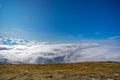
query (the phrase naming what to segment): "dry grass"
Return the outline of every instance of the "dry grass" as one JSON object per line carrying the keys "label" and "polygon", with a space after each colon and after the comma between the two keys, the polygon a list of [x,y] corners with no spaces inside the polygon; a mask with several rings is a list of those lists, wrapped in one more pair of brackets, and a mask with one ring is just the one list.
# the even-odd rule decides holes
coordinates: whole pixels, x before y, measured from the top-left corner
{"label": "dry grass", "polygon": [[120,63],[118,62],[82,62],[80,63],[63,64],[48,64],[44,65],[36,64],[13,64],[15,65],[9,64],[0,64],[0,80],[120,80]]}

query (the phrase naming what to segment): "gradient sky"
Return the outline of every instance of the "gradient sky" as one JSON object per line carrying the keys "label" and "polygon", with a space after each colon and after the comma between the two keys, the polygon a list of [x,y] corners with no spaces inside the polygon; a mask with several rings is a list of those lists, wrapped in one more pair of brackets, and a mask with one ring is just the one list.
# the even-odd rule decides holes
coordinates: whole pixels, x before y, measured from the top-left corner
{"label": "gradient sky", "polygon": [[56,42],[65,41],[71,41],[75,42],[79,41],[83,39],[91,40],[92,39],[98,40],[103,39],[108,39],[109,37],[120,36],[120,0],[0,0],[0,36],[14,37],[19,38],[36,40],[45,41],[52,41]]}

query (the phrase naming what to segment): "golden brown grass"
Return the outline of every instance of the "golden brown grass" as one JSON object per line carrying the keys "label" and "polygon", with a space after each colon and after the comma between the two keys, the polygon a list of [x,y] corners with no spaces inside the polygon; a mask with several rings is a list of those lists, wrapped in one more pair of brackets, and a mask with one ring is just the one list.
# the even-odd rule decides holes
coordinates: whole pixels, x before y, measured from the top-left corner
{"label": "golden brown grass", "polygon": [[77,63],[61,64],[43,64],[45,65],[39,64],[0,64],[0,80],[120,80],[120,63],[118,62],[79,62],[81,63]]}

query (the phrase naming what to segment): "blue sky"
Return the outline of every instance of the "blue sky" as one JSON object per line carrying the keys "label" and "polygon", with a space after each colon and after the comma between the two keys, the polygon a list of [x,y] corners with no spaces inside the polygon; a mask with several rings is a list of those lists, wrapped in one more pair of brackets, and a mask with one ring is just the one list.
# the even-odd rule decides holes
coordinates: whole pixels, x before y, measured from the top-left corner
{"label": "blue sky", "polygon": [[66,42],[68,41],[73,42],[77,42],[81,40],[92,40],[92,39],[96,40],[107,39],[111,37],[118,36],[120,36],[120,5],[119,7],[120,1],[118,0],[0,0],[0,36],[14,37],[19,38],[37,40],[43,41]]}

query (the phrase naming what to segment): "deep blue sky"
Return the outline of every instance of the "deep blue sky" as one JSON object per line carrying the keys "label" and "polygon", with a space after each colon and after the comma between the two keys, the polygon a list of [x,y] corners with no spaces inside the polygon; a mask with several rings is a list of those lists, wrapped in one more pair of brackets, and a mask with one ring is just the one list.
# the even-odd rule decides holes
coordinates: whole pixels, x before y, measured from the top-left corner
{"label": "deep blue sky", "polygon": [[78,41],[84,39],[107,39],[110,37],[115,36],[119,36],[120,34],[120,0],[0,0],[0,35],[2,36],[13,37],[29,39],[35,40],[46,41],[75,41],[73,42]]}

